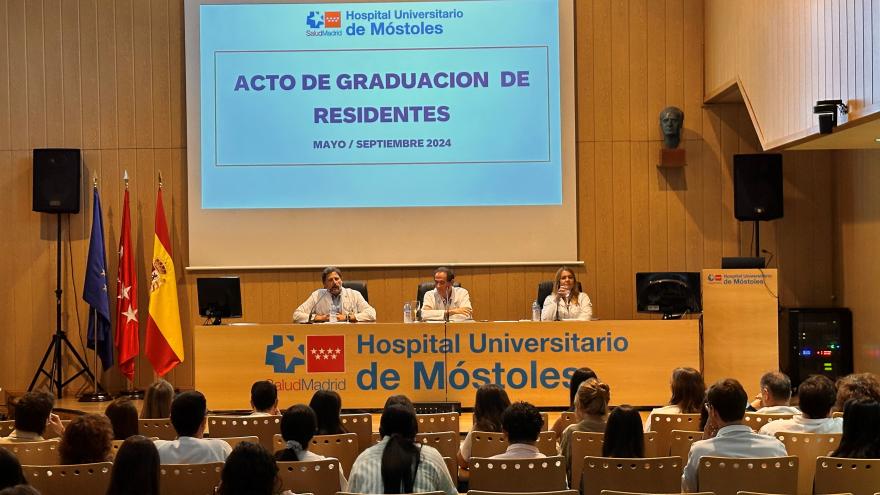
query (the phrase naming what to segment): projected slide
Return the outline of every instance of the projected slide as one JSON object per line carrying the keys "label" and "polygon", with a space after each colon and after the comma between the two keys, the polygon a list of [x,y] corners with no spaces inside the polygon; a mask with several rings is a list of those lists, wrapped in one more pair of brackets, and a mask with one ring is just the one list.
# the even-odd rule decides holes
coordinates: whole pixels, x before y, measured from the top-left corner
{"label": "projected slide", "polygon": [[563,197],[562,178],[558,2],[554,0],[499,0],[495,1],[301,4],[229,4],[200,6],[201,208],[208,209],[409,207],[451,206],[561,205]]}

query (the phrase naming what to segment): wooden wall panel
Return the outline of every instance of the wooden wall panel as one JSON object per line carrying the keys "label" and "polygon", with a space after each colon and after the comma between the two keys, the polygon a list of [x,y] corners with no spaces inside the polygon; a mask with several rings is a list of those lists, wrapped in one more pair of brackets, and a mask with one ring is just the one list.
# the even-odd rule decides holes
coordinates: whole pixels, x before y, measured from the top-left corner
{"label": "wooden wall panel", "polygon": [[[183,272],[187,262],[186,163],[182,0],[9,0],[0,4],[0,93],[0,187],[10,193],[0,196],[0,211],[14,235],[0,239],[6,257],[0,264],[0,322],[0,387],[23,389],[32,375],[54,325],[54,217],[31,212],[31,148],[44,145],[78,147],[84,149],[83,211],[64,218],[64,325],[78,349],[84,339],[88,310],[80,298],[91,223],[91,180],[97,175],[104,212],[109,269],[115,277],[124,172],[129,172],[134,255],[139,262],[139,311],[142,343],[148,304],[148,269],[151,258],[158,175],[164,178],[164,201],[177,268],[187,360],[168,376],[179,386],[193,385],[191,328],[198,323],[195,275]],[[634,309],[634,273],[638,271],[689,270],[718,267],[722,256],[746,254],[751,230],[733,220],[732,154],[761,148],[743,105],[703,106],[703,36],[714,24],[702,0],[579,0],[576,7],[578,164],[577,171],[579,257],[587,267],[578,274],[599,318],[645,318]],[[785,304],[822,304],[832,295],[831,247],[832,193],[825,187],[833,177],[829,153],[786,154],[786,218],[763,226],[767,249],[775,252]],[[468,267],[459,269],[459,281],[471,291],[477,319],[526,319],[539,281],[552,278],[556,267]],[[320,284],[317,270],[268,270],[242,273],[245,321],[288,322],[294,308]],[[346,278],[366,280],[381,321],[400,321],[403,301],[414,299],[418,282],[432,279],[428,268],[346,269]],[[661,143],[657,114],[668,104],[685,109],[684,145],[689,165],[683,170],[660,170],[656,166]],[[143,387],[155,378],[145,358],[139,359],[136,383]],[[113,369],[104,378],[113,389],[124,385]],[[865,70],[863,86],[874,88]]]}
{"label": "wooden wall panel", "polygon": [[769,2],[761,0],[747,0],[732,2],[725,0],[705,0],[706,37],[705,54],[705,95],[713,95],[738,80],[745,97],[751,103],[760,142],[764,149],[783,147],[791,142],[818,132],[817,122],[811,108],[818,99],[842,99],[850,105],[850,121],[877,113],[880,109],[880,66],[877,48],[880,44],[880,3],[876,0],[784,0]]}

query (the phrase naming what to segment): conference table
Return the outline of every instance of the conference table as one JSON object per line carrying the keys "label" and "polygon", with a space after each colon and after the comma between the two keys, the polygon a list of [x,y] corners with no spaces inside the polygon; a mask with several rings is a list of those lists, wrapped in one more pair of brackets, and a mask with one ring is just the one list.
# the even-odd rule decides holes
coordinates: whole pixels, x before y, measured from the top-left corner
{"label": "conference table", "polygon": [[569,398],[568,381],[575,368],[590,367],[611,387],[611,403],[646,407],[668,403],[670,374],[676,366],[700,367],[700,322],[696,319],[674,320],[610,320],[541,322],[523,321],[413,323],[239,324],[195,327],[194,334],[195,387],[206,395],[210,410],[248,409],[250,387],[257,380],[270,380],[277,386],[281,407],[308,402],[315,390],[334,390],[340,393],[345,409],[380,409],[389,395],[403,394],[418,402],[453,401],[472,408],[476,389],[485,382],[503,385],[512,401],[524,400],[540,407],[567,407]]}

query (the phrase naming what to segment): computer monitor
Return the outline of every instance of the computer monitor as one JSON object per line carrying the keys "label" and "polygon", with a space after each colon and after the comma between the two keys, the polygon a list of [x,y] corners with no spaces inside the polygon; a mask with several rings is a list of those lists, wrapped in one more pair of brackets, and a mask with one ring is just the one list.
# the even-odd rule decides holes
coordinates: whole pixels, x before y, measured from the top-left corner
{"label": "computer monitor", "polygon": [[239,277],[235,276],[230,277],[198,278],[197,285],[199,312],[200,316],[207,318],[213,318],[212,325],[220,325],[222,318],[240,318],[242,314],[240,283]]}
{"label": "computer monitor", "polygon": [[644,313],[660,313],[664,315],[664,319],[680,318],[684,314],[701,312],[701,281],[699,272],[645,272],[636,274],[636,285],[637,311]]}

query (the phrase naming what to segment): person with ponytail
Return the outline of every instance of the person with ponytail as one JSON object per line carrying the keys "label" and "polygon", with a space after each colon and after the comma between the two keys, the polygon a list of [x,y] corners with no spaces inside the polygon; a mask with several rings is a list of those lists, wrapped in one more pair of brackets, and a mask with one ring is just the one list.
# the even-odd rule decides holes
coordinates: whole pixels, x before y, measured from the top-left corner
{"label": "person with ponytail", "polygon": [[592,378],[582,382],[577,391],[575,401],[575,413],[580,422],[568,426],[564,431],[560,444],[560,455],[565,456],[569,477],[571,473],[571,438],[574,431],[588,432],[597,432],[604,433],[605,429],[610,399],[610,388],[607,384],[596,379]]}
{"label": "person with ponytail", "polygon": [[401,494],[423,492],[441,491],[448,495],[457,495],[457,489],[453,483],[443,458],[437,450],[430,446],[417,443],[415,439],[418,429],[416,415],[413,407],[398,401],[386,406],[381,416],[379,432],[382,438],[379,443],[367,449],[360,454],[353,465],[350,480],[349,491],[353,493],[372,494]]}
{"label": "person with ponytail", "polygon": [[[274,456],[276,461],[288,462],[293,461],[312,461],[328,459],[323,456],[309,451],[311,441],[318,429],[318,423],[316,414],[309,406],[302,404],[297,404],[284,411],[281,420],[281,434],[285,444],[285,448],[275,452]],[[348,482],[345,478],[345,474],[340,466],[340,481],[341,491],[348,491]]]}

